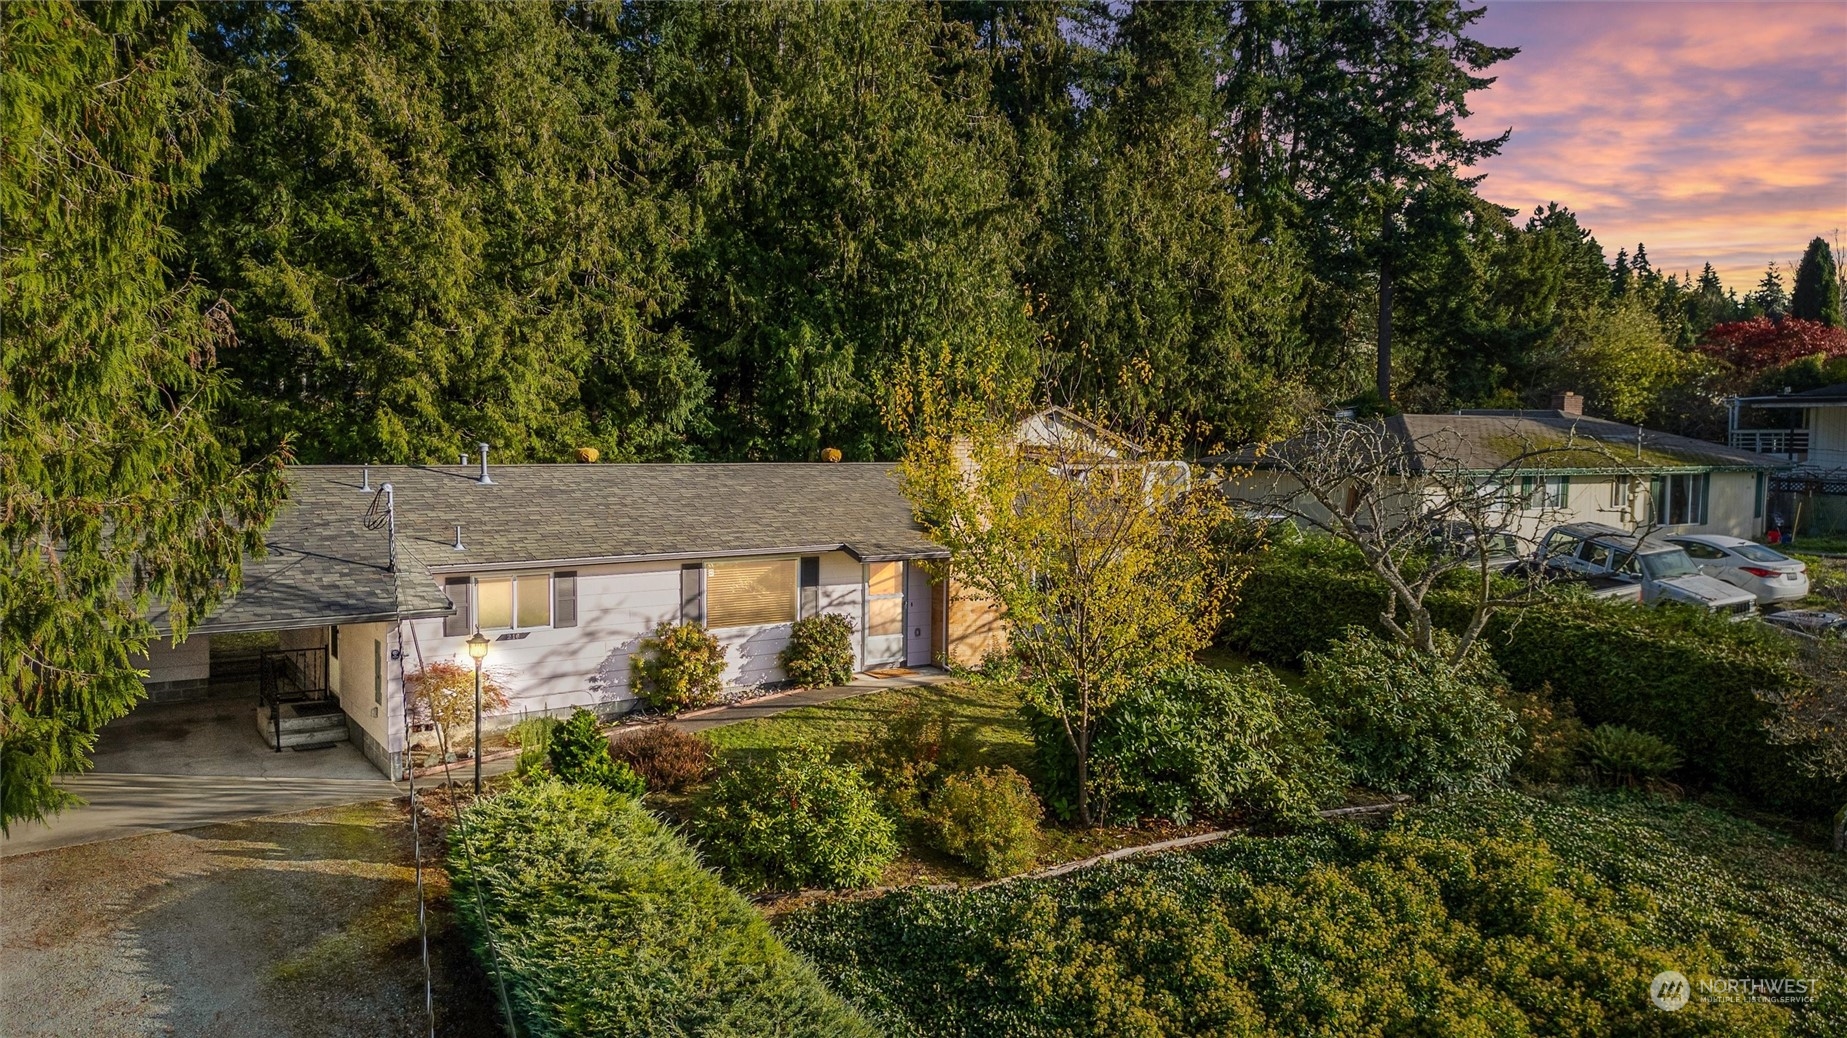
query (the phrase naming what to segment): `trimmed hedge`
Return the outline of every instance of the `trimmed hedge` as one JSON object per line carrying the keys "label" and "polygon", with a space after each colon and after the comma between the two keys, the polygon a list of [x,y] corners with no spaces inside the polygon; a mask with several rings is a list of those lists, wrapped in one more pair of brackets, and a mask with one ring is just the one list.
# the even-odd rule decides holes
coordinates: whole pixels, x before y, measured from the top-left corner
{"label": "trimmed hedge", "polygon": [[[1752,888],[1777,901],[1776,935],[1749,934],[1750,907],[1718,897],[1695,913],[1658,911],[1652,895],[1672,897],[1685,882],[1717,894],[1749,881],[1749,874],[1683,850],[1675,860],[1682,874],[1630,882],[1605,876],[1621,859],[1570,860],[1517,825],[1522,811],[1546,816],[1550,809],[1515,794],[1491,794],[1466,801],[1488,809],[1485,823],[1402,828],[1382,833],[1331,827],[1285,838],[1233,837],[1196,853],[1160,855],[1047,880],[1024,880],[972,891],[908,891],[790,913],[776,923],[785,940],[818,963],[838,989],[893,1035],[941,1036],[1238,1035],[1812,1035],[1832,1034],[1847,1000],[1827,995],[1845,960],[1799,934],[1816,918],[1836,919],[1847,905],[1821,881],[1799,886],[1774,878]],[[1768,1004],[1693,1003],[1669,1019],[1646,998],[1649,977],[1671,968],[1696,976],[1820,976],[1827,1003],[1801,1011]],[[1618,836],[1616,847],[1671,844],[1619,812],[1595,817]],[[1717,814],[1695,810],[1689,828]]]}
{"label": "trimmed hedge", "polygon": [[523,785],[466,808],[449,835],[448,862],[458,914],[489,976],[498,960],[519,1034],[536,1038],[633,1035],[782,1036],[869,1036],[875,1033],[856,1013],[826,989],[812,966],[783,946],[749,903],[701,866],[690,848],[631,798],[590,787],[548,781]]}
{"label": "trimmed hedge", "polygon": [[1683,782],[1723,786],[1769,807],[1809,812],[1840,803],[1839,795],[1797,769],[1795,750],[1769,742],[1762,725],[1772,708],[1755,693],[1779,690],[1800,679],[1793,669],[1795,646],[1787,635],[1757,623],[1736,623],[1687,609],[1648,609],[1589,601],[1561,601],[1497,615],[1483,638],[1514,687],[1528,691],[1549,684],[1554,694],[1571,701],[1586,725],[1620,725],[1664,739],[1678,749],[1685,762],[1680,774]]}
{"label": "trimmed hedge", "polygon": [[[1322,537],[1275,545],[1241,584],[1219,639],[1226,646],[1268,662],[1297,665],[1308,652],[1320,651],[1343,638],[1347,627],[1358,627],[1376,634],[1386,634],[1379,619],[1389,599],[1384,583],[1365,568],[1357,552]],[[1439,587],[1425,599],[1438,625],[1459,631],[1470,617],[1469,598],[1458,590]]]}
{"label": "trimmed hedge", "polygon": [[[1803,774],[1795,765],[1796,750],[1770,743],[1761,724],[1770,709],[1756,693],[1781,689],[1797,679],[1792,666],[1796,648],[1786,635],[1757,623],[1737,623],[1689,609],[1654,609],[1564,595],[1529,606],[1497,612],[1481,640],[1515,690],[1529,693],[1549,686],[1552,694],[1571,703],[1585,725],[1617,724],[1650,734],[1674,744],[1686,761],[1679,775],[1684,783],[1724,787],[1773,809],[1813,813],[1838,807],[1847,792]],[[1384,586],[1343,549],[1312,538],[1276,548],[1242,586],[1237,610],[1221,636],[1226,645],[1258,658],[1293,665],[1341,638],[1347,625],[1381,633],[1378,614],[1385,600]],[[1433,612],[1440,625],[1455,631],[1467,622],[1466,598],[1447,590],[1432,598]]]}

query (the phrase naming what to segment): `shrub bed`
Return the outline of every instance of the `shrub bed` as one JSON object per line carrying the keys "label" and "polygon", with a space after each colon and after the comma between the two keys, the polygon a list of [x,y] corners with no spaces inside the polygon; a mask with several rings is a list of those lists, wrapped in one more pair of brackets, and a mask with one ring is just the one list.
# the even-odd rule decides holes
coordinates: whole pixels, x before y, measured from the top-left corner
{"label": "shrub bed", "polygon": [[711,774],[716,750],[712,740],[702,733],[690,733],[660,723],[610,740],[610,751],[615,760],[630,767],[641,777],[649,791],[680,792],[703,781]]}
{"label": "shrub bed", "polygon": [[[1376,790],[1423,793],[1485,787],[1504,780],[1519,752],[1517,717],[1502,701],[1506,683],[1485,651],[1476,645],[1458,665],[1356,629],[1350,628],[1345,639],[1306,657],[1309,691],[1333,726],[1333,737],[1357,782]],[[1457,641],[1439,632],[1438,647],[1446,656],[1454,652]]]}
{"label": "shrub bed", "polygon": [[723,690],[726,649],[711,633],[698,623],[675,624],[662,622],[651,636],[642,638],[630,661],[631,683],[637,695],[652,709],[674,714],[713,703]]}
{"label": "shrub bed", "polygon": [[537,1038],[661,1034],[729,1036],[871,1036],[871,1027],[823,986],[814,968],[784,947],[748,903],[704,868],[683,842],[629,798],[600,789],[548,781],[523,785],[465,809],[449,836],[448,861],[458,915],[487,971],[498,961],[519,1033]]}
{"label": "shrub bed", "polygon": [[[1327,740],[1327,729],[1315,707],[1260,665],[1235,674],[1201,666],[1177,668],[1112,704],[1100,721],[1091,746],[1094,810],[1103,819],[1121,821],[1163,817],[1186,825],[1199,815],[1245,815],[1266,819],[1304,816],[1345,789],[1347,775]],[[1075,757],[1061,721],[1028,708],[1026,713],[1033,732],[1043,795],[1054,815],[1069,820],[1075,813]]]}
{"label": "shrub bed", "polygon": [[[1667,740],[1684,760],[1676,780],[1696,786],[1722,786],[1769,808],[1807,813],[1830,810],[1847,798],[1847,789],[1806,776],[1796,765],[1797,750],[1770,742],[1762,725],[1770,710],[1757,693],[1779,691],[1798,679],[1793,668],[1795,649],[1788,636],[1757,623],[1737,623],[1691,610],[1640,608],[1564,595],[1521,608],[1502,610],[1491,620],[1480,641],[1518,693],[1547,688],[1587,726],[1616,724]],[[1241,588],[1238,606],[1222,637],[1229,646],[1263,659],[1292,664],[1338,640],[1349,624],[1377,633],[1385,589],[1346,550],[1323,539],[1307,538],[1274,549]],[[1455,631],[1468,619],[1461,595],[1440,591],[1432,604],[1438,624]]]}
{"label": "shrub bed", "polygon": [[[1679,847],[1673,875],[1646,875],[1647,885],[1599,873],[1627,842],[1655,847],[1670,842],[1642,825],[1588,811],[1611,842],[1574,860],[1521,832],[1517,815],[1549,809],[1513,794],[1478,794],[1479,816],[1377,833],[1332,827],[1286,838],[1235,837],[1201,851],[1091,868],[1066,877],[959,892],[910,891],[791,913],[777,923],[786,941],[816,961],[840,991],[893,1035],[971,1036],[1404,1034],[1593,1035],[1674,1033],[1739,1036],[1836,1033],[1845,999],[1796,1011],[1779,1005],[1694,1002],[1670,1018],[1648,1003],[1648,979],[1674,968],[1692,977],[1821,976],[1824,1000],[1846,957],[1788,933],[1821,920],[1837,926],[1845,904],[1818,880],[1813,888],[1768,881],[1752,888],[1787,905],[1770,917],[1789,940],[1758,941],[1731,892],[1748,877]],[[1659,911],[1653,898],[1691,882],[1714,901],[1691,916]]]}
{"label": "shrub bed", "polygon": [[852,622],[848,617],[835,613],[825,613],[798,620],[791,625],[789,640],[778,656],[787,680],[796,685],[810,688],[844,685],[852,680],[854,659]]}
{"label": "shrub bed", "polygon": [[748,888],[861,887],[875,883],[899,850],[895,823],[880,811],[876,796],[859,771],[850,765],[836,764],[811,747],[797,747],[724,770],[698,803],[692,826],[708,859],[720,864],[728,878]]}
{"label": "shrub bed", "polygon": [[1555,694],[1571,701],[1586,725],[1619,725],[1656,736],[1673,745],[1684,761],[1676,781],[1723,786],[1766,807],[1809,813],[1838,805],[1844,797],[1838,785],[1817,781],[1797,768],[1797,750],[1770,742],[1762,724],[1772,709],[1757,693],[1779,691],[1800,680],[1793,667],[1795,648],[1789,637],[1758,623],[1738,623],[1684,609],[1650,610],[1585,601],[1560,601],[1495,617],[1485,637],[1487,646],[1516,688],[1530,689],[1549,684]]}

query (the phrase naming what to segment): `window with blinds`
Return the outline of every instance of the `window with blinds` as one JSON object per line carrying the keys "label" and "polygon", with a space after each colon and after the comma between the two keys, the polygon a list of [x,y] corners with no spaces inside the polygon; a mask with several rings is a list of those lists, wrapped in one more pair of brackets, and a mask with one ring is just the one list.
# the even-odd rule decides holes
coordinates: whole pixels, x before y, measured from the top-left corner
{"label": "window with blinds", "polygon": [[[509,629],[520,630],[550,626],[554,601],[550,575],[522,575],[514,578],[479,578],[475,587],[475,621],[482,630]],[[575,611],[573,579],[571,611]]]}
{"label": "window with blinds", "polygon": [[791,622],[796,618],[798,565],[795,559],[786,560],[716,563],[706,566],[704,596],[707,627],[712,629],[753,626]]}

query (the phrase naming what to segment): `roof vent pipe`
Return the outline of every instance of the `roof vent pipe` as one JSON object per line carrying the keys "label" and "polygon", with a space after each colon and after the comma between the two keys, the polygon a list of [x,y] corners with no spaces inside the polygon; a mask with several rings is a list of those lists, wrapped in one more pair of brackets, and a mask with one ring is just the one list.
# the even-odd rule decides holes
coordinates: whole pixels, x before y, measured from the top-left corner
{"label": "roof vent pipe", "polygon": [[460,551],[465,550],[462,538],[462,525],[458,523],[455,526],[455,535],[454,542],[452,546],[453,550]]}
{"label": "roof vent pipe", "polygon": [[458,466],[467,466],[469,456],[465,451],[459,454]]}
{"label": "roof vent pipe", "polygon": [[477,445],[480,451],[478,484],[491,485],[493,481],[488,474],[488,458],[489,444],[482,442]]}
{"label": "roof vent pipe", "polygon": [[369,482],[369,465],[362,464],[362,484],[359,489],[363,492],[371,492],[373,489]]}

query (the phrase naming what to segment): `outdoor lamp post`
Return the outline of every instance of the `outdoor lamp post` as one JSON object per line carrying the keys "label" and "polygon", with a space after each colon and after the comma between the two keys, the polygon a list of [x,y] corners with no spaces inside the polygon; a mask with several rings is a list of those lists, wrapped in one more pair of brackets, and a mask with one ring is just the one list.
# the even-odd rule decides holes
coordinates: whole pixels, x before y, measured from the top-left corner
{"label": "outdoor lamp post", "polygon": [[491,642],[477,628],[473,635],[466,642],[468,652],[473,661],[474,669],[475,716],[473,752],[474,762],[474,792],[478,796],[481,790],[481,756],[482,664]]}

